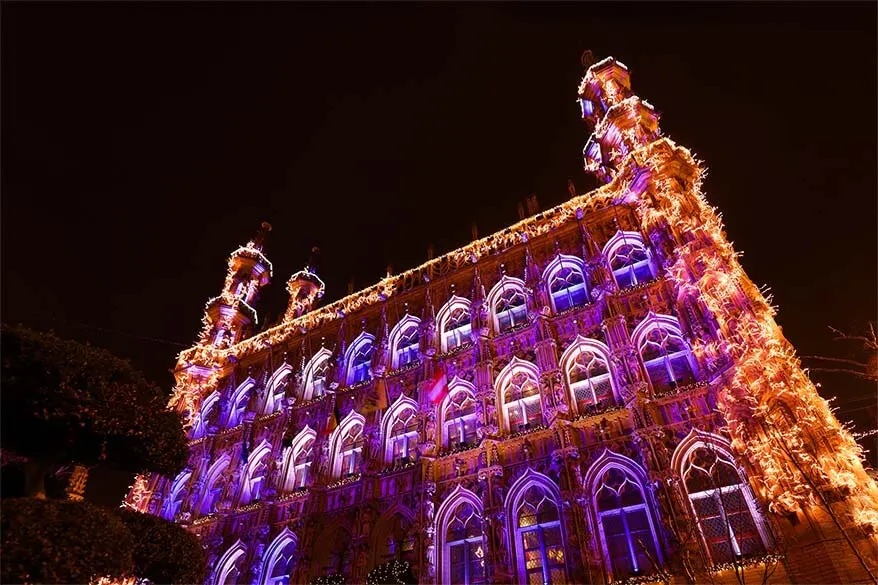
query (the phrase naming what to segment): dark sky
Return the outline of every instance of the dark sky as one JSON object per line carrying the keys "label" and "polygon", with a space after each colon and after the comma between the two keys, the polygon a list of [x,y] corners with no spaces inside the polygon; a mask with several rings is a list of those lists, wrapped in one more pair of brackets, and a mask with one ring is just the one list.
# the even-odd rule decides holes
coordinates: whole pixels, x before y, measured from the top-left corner
{"label": "dark sky", "polygon": [[[205,300],[219,292],[228,253],[249,238],[262,219],[275,225],[267,251],[276,273],[259,309],[273,319],[285,309],[284,281],[307,261],[309,247],[319,243],[329,300],[343,295],[352,276],[360,287],[381,278],[388,263],[400,270],[424,262],[429,243],[442,253],[467,242],[473,221],[483,236],[517,219],[517,203],[533,191],[545,208],[565,200],[568,177],[583,189],[593,184],[581,169],[581,150],[588,134],[575,102],[582,49],[617,57],[631,68],[634,90],[661,111],[664,132],[696,153],[710,169],[705,191],[718,208],[754,282],[771,286],[784,330],[801,354],[848,355],[848,347],[833,341],[828,325],[857,332],[876,319],[878,194],[876,190],[876,4],[483,4],[63,4],[6,2],[2,22],[2,318],[90,341],[128,358],[169,390],[175,354],[195,339]],[[851,417],[874,417],[874,387],[840,377],[826,379],[825,394],[860,400]]]}

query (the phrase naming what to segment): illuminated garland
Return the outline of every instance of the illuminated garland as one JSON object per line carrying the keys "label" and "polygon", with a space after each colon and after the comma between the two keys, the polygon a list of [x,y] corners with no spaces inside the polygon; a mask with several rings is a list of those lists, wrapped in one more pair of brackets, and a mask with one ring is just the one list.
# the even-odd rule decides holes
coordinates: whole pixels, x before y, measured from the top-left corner
{"label": "illuminated garland", "polygon": [[411,567],[409,561],[393,560],[374,568],[368,573],[365,581],[366,585],[406,585],[407,581],[403,578],[408,573],[410,574]]}

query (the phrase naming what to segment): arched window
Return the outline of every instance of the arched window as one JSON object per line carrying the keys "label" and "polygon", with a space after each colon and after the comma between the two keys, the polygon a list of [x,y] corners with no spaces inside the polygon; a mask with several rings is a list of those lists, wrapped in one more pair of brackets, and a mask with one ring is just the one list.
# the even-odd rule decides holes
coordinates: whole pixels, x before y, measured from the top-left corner
{"label": "arched window", "polygon": [[374,347],[373,343],[374,337],[369,334],[364,332],[357,338],[348,350],[346,358],[346,362],[348,366],[346,379],[348,385],[356,384],[370,379],[370,364]]}
{"label": "arched window", "polygon": [[210,420],[214,413],[215,407],[219,404],[220,392],[214,391],[203,402],[199,413],[194,422],[190,436],[192,440],[198,439],[202,437],[206,434]]}
{"label": "arched window", "polygon": [[649,495],[644,489],[646,475],[642,468],[629,459],[606,451],[595,463],[587,475],[586,481],[593,499],[595,513],[604,553],[611,571],[613,582],[656,572],[659,568],[661,557]]}
{"label": "arched window", "polygon": [[649,250],[644,243],[641,235],[635,232],[619,231],[608,242],[604,248],[603,254],[607,258],[618,287],[623,289],[655,279],[657,273]]}
{"label": "arched window", "polygon": [[338,526],[336,528],[326,528],[317,542],[313,556],[314,562],[312,570],[314,574],[323,576],[336,574],[349,576],[354,552],[351,542],[351,535],[345,528]]}
{"label": "arched window", "polygon": [[695,430],[678,446],[673,458],[674,468],[679,470],[700,531],[703,537],[713,564],[720,564],[745,556],[758,555],[765,552],[768,537],[745,479],[728,451],[728,443],[719,437],[699,433]]}
{"label": "arched window", "polygon": [[262,410],[262,414],[271,414],[280,408],[282,400],[286,393],[287,386],[290,380],[293,369],[290,365],[285,363],[279,367],[269,379],[266,385],[266,391],[265,402]]}
{"label": "arched window", "polygon": [[191,470],[184,470],[176,477],[171,486],[162,508],[161,516],[166,519],[173,521],[180,510],[183,500],[186,486],[192,475]]}
{"label": "arched window", "polygon": [[374,555],[373,564],[377,566],[395,560],[411,559],[415,546],[415,539],[411,529],[412,517],[407,509],[404,515],[398,508],[385,514],[377,521],[374,533]]}
{"label": "arched window", "polygon": [[326,393],[327,387],[327,376],[330,362],[331,352],[325,348],[321,348],[309,361],[304,370],[303,401],[307,401],[321,397]]}
{"label": "arched window", "polygon": [[390,335],[391,346],[392,350],[392,369],[400,368],[414,362],[418,359],[419,341],[419,327],[420,321],[416,318],[410,315],[406,315],[394,328]]}
{"label": "arched window", "polygon": [[333,449],[332,474],[333,478],[342,478],[358,473],[360,462],[362,458],[363,438],[362,432],[365,420],[361,415],[352,411],[334,431],[331,441]]}
{"label": "arched window", "polygon": [[230,398],[230,407],[227,424],[228,429],[234,427],[242,422],[250,397],[250,392],[255,386],[255,381],[251,378],[247,378],[234,392]]}
{"label": "arched window", "polygon": [[588,292],[585,279],[582,261],[576,257],[559,254],[547,267],[543,277],[549,290],[554,312],[559,313],[574,307],[581,306],[588,302]]}
{"label": "arched window", "polygon": [[522,324],[527,322],[527,315],[525,291],[524,284],[520,279],[504,276],[494,287],[488,295],[488,302],[494,318],[495,332],[502,333],[508,331]]}
{"label": "arched window", "polygon": [[599,410],[604,406],[615,402],[615,396],[612,376],[609,369],[609,349],[599,341],[582,337],[578,337],[565,352],[561,360],[562,368],[565,373],[571,397],[577,413],[585,414]]}
{"label": "arched window", "polygon": [[297,543],[297,537],[288,528],[284,528],[282,532],[276,537],[268,548],[265,557],[262,580],[262,585],[289,585],[293,564],[293,557]]}
{"label": "arched window", "polygon": [[217,569],[215,574],[214,585],[236,585],[243,582],[244,578],[243,574],[245,569],[244,562],[246,553],[246,549],[242,542],[238,539],[221,558],[217,565]]}
{"label": "arched window", "polygon": [[438,532],[441,543],[439,553],[439,562],[441,573],[440,583],[450,583],[464,585],[479,585],[487,583],[485,567],[485,550],[482,533],[482,505],[478,497],[470,491],[458,486],[448,497],[439,510],[437,517]]}
{"label": "arched window", "polygon": [[201,495],[200,500],[200,505],[196,508],[201,515],[206,515],[215,512],[216,505],[222,492],[223,486],[220,480],[230,462],[230,457],[225,453],[215,462],[211,466],[208,471],[204,485],[204,490]]}
{"label": "arched window", "polygon": [[438,318],[442,352],[450,351],[470,341],[472,332],[470,310],[470,301],[454,295],[440,311]]}
{"label": "arched window", "polygon": [[503,413],[504,428],[511,432],[515,432],[528,429],[541,424],[542,420],[541,400],[540,396],[537,367],[530,363],[514,358],[499,375],[497,380]]}
{"label": "arched window", "polygon": [[442,444],[447,447],[454,448],[458,446],[471,444],[476,440],[478,419],[473,387],[467,383],[455,379],[449,384],[450,390],[442,404],[441,410],[442,428]]}
{"label": "arched window", "polygon": [[654,391],[659,392],[666,391],[695,382],[696,363],[688,343],[683,337],[677,320],[673,317],[651,313],[635,330],[633,335]]}
{"label": "arched window", "polygon": [[254,450],[253,450],[248,458],[242,479],[241,490],[239,501],[239,505],[243,506],[259,499],[265,486],[266,474],[267,467],[266,460],[271,451],[271,445],[264,439],[261,444]]}
{"label": "arched window", "polygon": [[284,453],[284,478],[282,487],[283,491],[287,492],[306,487],[313,458],[313,448],[316,437],[316,433],[306,426],[296,437]]}
{"label": "arched window", "polygon": [[560,500],[557,488],[548,478],[529,469],[510,490],[507,504],[515,550],[517,572],[521,583],[555,584],[567,583],[563,532],[559,504]]}
{"label": "arched window", "polygon": [[385,437],[385,463],[403,462],[413,460],[417,452],[418,434],[417,403],[401,395],[388,411],[382,425],[383,436]]}

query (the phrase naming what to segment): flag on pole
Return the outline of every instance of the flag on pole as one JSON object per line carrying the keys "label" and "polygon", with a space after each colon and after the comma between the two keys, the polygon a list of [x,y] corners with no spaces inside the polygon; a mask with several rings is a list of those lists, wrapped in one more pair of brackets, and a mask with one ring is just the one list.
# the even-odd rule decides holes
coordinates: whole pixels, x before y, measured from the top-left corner
{"label": "flag on pole", "polygon": [[384,377],[378,377],[374,380],[373,389],[368,395],[360,411],[363,415],[379,410],[388,408],[388,402],[386,386],[386,381]]}
{"label": "flag on pole", "polygon": [[328,437],[338,426],[339,422],[339,418],[337,400],[337,398],[334,394],[332,397],[332,404],[325,429],[325,433]]}
{"label": "flag on pole", "polygon": [[443,367],[440,363],[431,380],[428,381],[426,385],[426,390],[427,396],[431,404],[440,404],[448,394],[448,381]]}

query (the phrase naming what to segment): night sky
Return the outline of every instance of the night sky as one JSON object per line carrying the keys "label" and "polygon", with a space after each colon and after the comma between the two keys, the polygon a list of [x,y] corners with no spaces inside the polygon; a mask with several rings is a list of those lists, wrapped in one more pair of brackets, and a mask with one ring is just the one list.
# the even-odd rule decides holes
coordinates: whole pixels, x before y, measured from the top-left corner
{"label": "night sky", "polygon": [[[266,249],[276,273],[258,308],[266,322],[274,322],[286,307],[285,280],[307,261],[310,247],[319,245],[328,301],[343,296],[352,277],[358,289],[380,279],[389,263],[397,271],[421,264],[431,243],[439,255],[469,241],[473,222],[484,236],[517,220],[517,204],[534,192],[544,209],[566,200],[568,178],[582,191],[595,184],[582,170],[581,151],[588,134],[575,101],[582,50],[617,57],[631,69],[633,90],[661,111],[663,132],[707,162],[707,198],[720,210],[751,279],[771,288],[784,332],[803,355],[852,356],[852,346],[833,341],[828,326],[859,332],[876,319],[878,285],[876,153],[876,4],[480,4],[62,4],[5,2],[2,23],[2,320],[20,322],[108,348],[131,361],[169,391],[176,354],[196,339],[205,300],[219,293],[229,252],[250,238],[263,219],[275,226]],[[846,376],[815,375],[827,396],[839,394],[843,418],[855,419],[860,428],[875,427],[875,387]]]}

